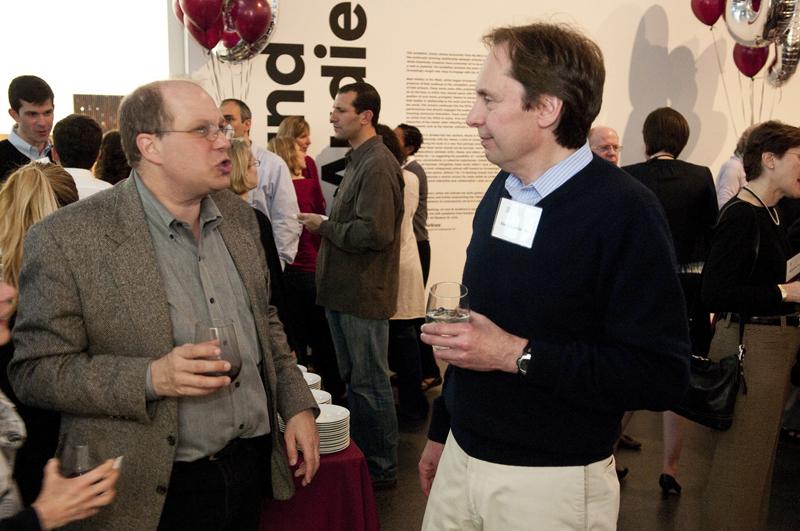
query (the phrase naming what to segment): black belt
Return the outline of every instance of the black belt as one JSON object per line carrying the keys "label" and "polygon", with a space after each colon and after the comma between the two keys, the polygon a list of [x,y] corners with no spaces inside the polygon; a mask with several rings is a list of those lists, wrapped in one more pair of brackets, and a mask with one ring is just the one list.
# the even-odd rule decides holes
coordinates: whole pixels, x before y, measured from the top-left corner
{"label": "black belt", "polygon": [[231,441],[222,449],[208,456],[190,462],[176,461],[174,465],[192,465],[207,462],[226,460],[239,455],[244,451],[252,449],[258,452],[263,452],[267,455],[271,450],[271,433],[260,436],[251,438],[238,438]]}
{"label": "black belt", "polygon": [[[744,322],[747,324],[751,324],[773,326],[783,326],[783,322],[785,322],[786,326],[800,326],[800,316],[796,315],[788,315],[784,316],[754,316],[746,318]],[[730,322],[737,323],[741,322],[741,315],[734,313],[724,313],[720,314],[720,320],[730,316]]]}

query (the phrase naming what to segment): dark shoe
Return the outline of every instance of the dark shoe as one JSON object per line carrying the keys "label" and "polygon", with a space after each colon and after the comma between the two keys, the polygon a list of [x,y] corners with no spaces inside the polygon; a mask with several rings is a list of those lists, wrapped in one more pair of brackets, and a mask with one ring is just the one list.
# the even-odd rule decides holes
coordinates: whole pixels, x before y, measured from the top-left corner
{"label": "dark shoe", "polygon": [[673,476],[666,474],[661,474],[659,477],[659,486],[661,487],[663,496],[666,497],[672,494],[680,495],[682,488],[680,484],[676,480]]}
{"label": "dark shoe", "polygon": [[618,447],[631,450],[640,450],[643,444],[628,435],[624,434],[620,436],[618,443]]}
{"label": "dark shoe", "polygon": [[624,479],[628,474],[629,472],[629,468],[627,467],[623,467],[625,468],[616,468],[616,472],[617,476],[620,481]]}
{"label": "dark shoe", "polygon": [[397,487],[397,478],[391,478],[388,479],[372,480],[373,492],[381,491],[392,490]]}
{"label": "dark shoe", "polygon": [[437,386],[442,385],[443,381],[441,376],[434,377],[424,378],[421,383],[421,391],[425,392],[432,388]]}

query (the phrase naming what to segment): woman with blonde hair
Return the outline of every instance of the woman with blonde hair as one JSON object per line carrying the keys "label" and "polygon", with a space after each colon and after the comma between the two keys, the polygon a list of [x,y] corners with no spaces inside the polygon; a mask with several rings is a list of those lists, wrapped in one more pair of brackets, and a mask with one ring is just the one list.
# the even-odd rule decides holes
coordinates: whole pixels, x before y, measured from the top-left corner
{"label": "woman with blonde hair", "polygon": [[308,156],[307,152],[308,148],[311,144],[310,133],[310,127],[307,121],[301,116],[289,116],[284,119],[279,126],[277,137],[284,137],[292,139],[296,142],[303,155],[304,161],[304,167],[302,171],[303,178],[314,179],[319,185],[319,177],[317,167],[312,157]]}
{"label": "woman with blonde hair", "polygon": [[[344,403],[345,388],[339,373],[332,340],[323,308],[316,305],[316,289],[315,278],[317,254],[320,246],[320,237],[303,228],[294,262],[286,266],[284,273],[289,307],[293,322],[297,324],[296,351],[301,361],[305,361],[310,346],[312,364],[320,375],[327,391],[331,393],[335,403]],[[280,134],[269,141],[268,149],[282,158],[290,169],[300,212],[309,213],[325,214],[326,207],[318,179],[305,177],[304,171],[310,158],[304,155],[301,145],[291,136],[282,136]],[[285,124],[296,123],[288,117],[280,126],[286,130]]]}
{"label": "woman with blonde hair", "polygon": [[[60,165],[32,162],[18,169],[10,175],[0,191],[0,258],[2,262],[2,281],[16,289],[19,283],[19,275],[22,263],[24,239],[30,227],[62,206],[77,201],[78,197],[77,189],[71,176]],[[17,452],[14,473],[24,504],[29,505],[35,500],[42,486],[42,471],[49,458],[53,456],[57,446],[60,417],[56,412],[37,409],[20,403],[9,384],[6,368],[13,355],[13,343],[0,346],[0,389],[16,406],[27,427],[29,441]],[[16,301],[11,304],[9,326],[13,326]]]}

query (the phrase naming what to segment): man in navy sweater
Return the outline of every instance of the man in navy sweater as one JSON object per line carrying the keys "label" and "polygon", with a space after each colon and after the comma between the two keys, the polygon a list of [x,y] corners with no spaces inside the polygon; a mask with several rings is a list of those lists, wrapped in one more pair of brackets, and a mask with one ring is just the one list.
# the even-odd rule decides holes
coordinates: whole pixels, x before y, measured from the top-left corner
{"label": "man in navy sweater", "polygon": [[477,208],[463,276],[472,309],[469,323],[424,325],[422,340],[438,348],[436,356],[449,364],[442,395],[435,403],[429,438],[419,464],[420,482],[429,499],[422,529],[595,529],[616,530],[620,494],[611,451],[625,410],[670,408],[680,400],[688,383],[689,346],[685,305],[677,277],[669,229],[654,195],[618,168],[592,154],[586,139],[590,124],[599,112],[605,74],[602,53],[594,42],[570,28],[549,23],[496,29],[484,38],[490,50],[476,85],[477,98],[466,122],[476,128],[487,158],[501,169]]}

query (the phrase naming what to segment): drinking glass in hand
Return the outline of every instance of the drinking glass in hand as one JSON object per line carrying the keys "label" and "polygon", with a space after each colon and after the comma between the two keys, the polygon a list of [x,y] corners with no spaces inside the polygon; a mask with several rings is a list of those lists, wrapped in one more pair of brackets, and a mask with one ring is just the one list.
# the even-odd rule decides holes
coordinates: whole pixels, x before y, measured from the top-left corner
{"label": "drinking glass in hand", "polygon": [[203,322],[197,323],[195,330],[195,344],[202,343],[214,340],[218,340],[221,354],[218,358],[207,358],[210,359],[219,359],[227,361],[231,364],[229,372],[211,372],[206,374],[213,376],[229,376],[232,381],[236,379],[241,369],[242,361],[239,351],[234,324],[231,322],[213,321],[211,322]]}
{"label": "drinking glass in hand", "polygon": [[67,478],[73,478],[87,473],[97,466],[99,462],[92,454],[90,447],[87,443],[79,440],[71,440],[68,436],[61,440],[57,453],[60,464],[60,471],[61,475]]}
{"label": "drinking glass in hand", "polygon": [[[431,287],[427,302],[426,313],[426,323],[452,323],[469,322],[469,314],[468,289],[463,285],[457,282],[440,282]],[[433,348],[438,350],[446,347],[433,346]]]}

